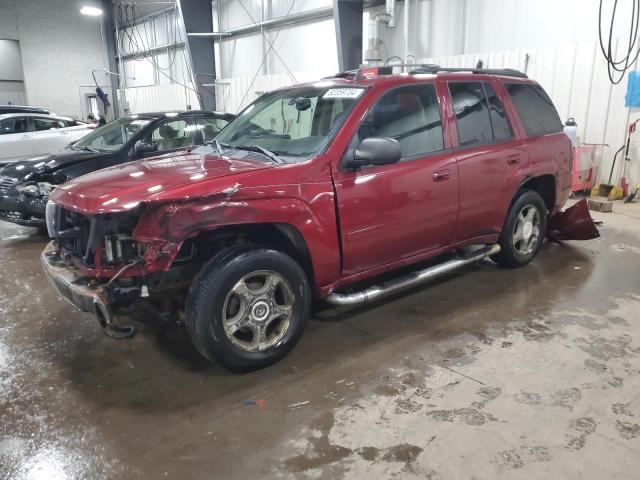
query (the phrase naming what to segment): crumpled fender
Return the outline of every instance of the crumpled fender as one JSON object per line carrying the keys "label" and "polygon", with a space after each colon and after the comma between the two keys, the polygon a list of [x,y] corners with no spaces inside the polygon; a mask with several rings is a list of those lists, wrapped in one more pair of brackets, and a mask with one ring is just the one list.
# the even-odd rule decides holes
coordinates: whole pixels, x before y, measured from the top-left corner
{"label": "crumpled fender", "polygon": [[566,240],[588,240],[600,237],[600,234],[589,212],[586,198],[582,199],[574,205],[563,211],[553,214],[548,220],[546,237],[551,241],[558,242]]}

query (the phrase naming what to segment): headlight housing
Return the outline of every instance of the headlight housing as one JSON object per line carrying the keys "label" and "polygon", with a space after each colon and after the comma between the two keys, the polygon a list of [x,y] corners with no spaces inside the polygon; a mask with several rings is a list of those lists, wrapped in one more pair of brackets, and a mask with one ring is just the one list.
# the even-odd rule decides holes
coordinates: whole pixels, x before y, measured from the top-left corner
{"label": "headlight housing", "polygon": [[35,198],[48,197],[51,192],[55,187],[55,186],[47,182],[39,182],[37,183],[32,183],[22,187],[19,187],[18,190],[22,192],[24,195]]}
{"label": "headlight housing", "polygon": [[56,222],[57,220],[57,205],[53,202],[49,200],[46,205],[45,210],[45,216],[47,231],[50,238],[55,238],[57,230]]}

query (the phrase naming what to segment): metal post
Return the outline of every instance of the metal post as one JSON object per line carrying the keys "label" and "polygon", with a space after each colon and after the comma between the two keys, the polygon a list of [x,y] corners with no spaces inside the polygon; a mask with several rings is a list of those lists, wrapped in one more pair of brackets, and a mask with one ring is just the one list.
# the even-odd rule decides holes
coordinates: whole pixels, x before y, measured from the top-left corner
{"label": "metal post", "polygon": [[359,67],[362,61],[362,39],[363,17],[363,2],[350,0],[333,0],[333,9],[335,25],[339,67],[340,71],[345,71],[355,69]]}
{"label": "metal post", "polygon": [[[118,69],[119,67],[116,57],[115,42],[114,34],[116,27],[113,15],[113,6],[110,0],[102,0],[102,5],[103,13],[101,16],[101,33],[105,45],[108,62],[107,69],[112,72],[116,72],[120,73]],[[120,115],[118,91],[118,86],[119,82],[118,77],[114,75],[110,75],[111,97],[111,102],[114,118],[118,118]]]}
{"label": "metal post", "polygon": [[215,90],[211,90],[202,85],[197,79],[197,75],[202,75],[215,79],[216,77],[214,43],[212,38],[190,35],[192,33],[213,32],[213,20],[211,4],[210,0],[177,0],[178,12],[187,36],[185,43],[187,52],[192,68],[195,86],[200,98],[201,108],[214,111],[216,106]]}

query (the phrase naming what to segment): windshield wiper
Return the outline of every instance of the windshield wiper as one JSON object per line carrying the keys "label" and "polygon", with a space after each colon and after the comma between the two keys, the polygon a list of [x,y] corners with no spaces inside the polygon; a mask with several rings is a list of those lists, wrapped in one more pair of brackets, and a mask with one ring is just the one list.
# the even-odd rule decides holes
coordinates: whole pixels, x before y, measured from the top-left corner
{"label": "windshield wiper", "polygon": [[213,141],[216,147],[216,152],[218,155],[222,155],[223,153],[222,145],[220,143],[217,139],[216,137]]}
{"label": "windshield wiper", "polygon": [[94,153],[97,153],[101,151],[94,149],[86,146],[84,147],[71,147],[75,150],[82,151],[86,151]]}
{"label": "windshield wiper", "polygon": [[249,151],[260,153],[272,160],[275,163],[285,163],[278,155],[271,151],[261,146],[257,145],[249,145],[245,146],[234,146],[230,148]]}

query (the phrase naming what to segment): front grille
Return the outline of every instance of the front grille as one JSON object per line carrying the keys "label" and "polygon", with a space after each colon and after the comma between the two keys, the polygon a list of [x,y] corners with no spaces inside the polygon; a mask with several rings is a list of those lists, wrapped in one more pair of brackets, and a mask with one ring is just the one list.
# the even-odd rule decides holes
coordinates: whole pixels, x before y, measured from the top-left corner
{"label": "front grille", "polygon": [[53,236],[64,249],[68,253],[81,259],[90,260],[90,256],[92,252],[87,251],[91,226],[91,219],[85,216],[58,206],[55,209],[55,219],[53,223]]}
{"label": "front grille", "polygon": [[50,234],[64,250],[66,254],[76,258],[86,265],[93,266],[96,261],[96,251],[102,252],[100,264],[116,264],[130,261],[138,258],[138,244],[130,238],[137,223],[137,217],[127,213],[120,213],[96,215],[84,215],[56,205],[49,206],[50,226]]}
{"label": "front grille", "polygon": [[16,178],[3,176],[4,177],[0,177],[0,195],[9,195],[14,186],[20,181]]}

